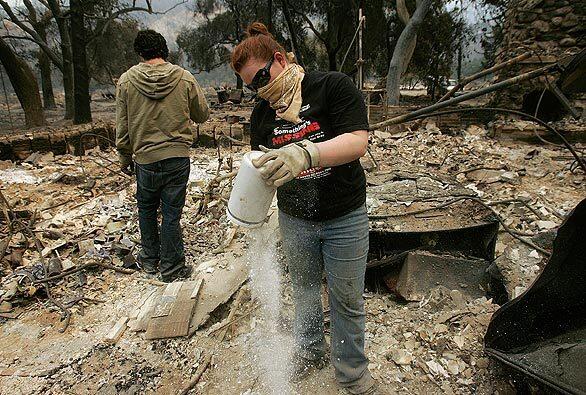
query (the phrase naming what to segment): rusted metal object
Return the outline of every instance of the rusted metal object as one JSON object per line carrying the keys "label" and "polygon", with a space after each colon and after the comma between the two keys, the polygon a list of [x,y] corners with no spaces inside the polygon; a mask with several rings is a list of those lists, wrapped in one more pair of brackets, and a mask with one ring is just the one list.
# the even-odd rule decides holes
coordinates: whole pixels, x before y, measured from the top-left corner
{"label": "rusted metal object", "polygon": [[229,97],[229,92],[225,90],[220,90],[216,92],[217,94],[218,103],[221,104],[225,103],[230,100]]}
{"label": "rusted metal object", "polygon": [[243,94],[243,90],[241,89],[235,89],[231,91],[230,90],[229,99],[230,101],[235,104],[240,104],[242,101],[244,96]]}
{"label": "rusted metal object", "polygon": [[586,228],[586,198],[574,210],[559,229],[553,248],[553,253],[542,272],[529,289],[515,299],[502,306],[493,316],[484,339],[487,353],[510,367],[556,391],[568,394],[586,394],[586,376],[583,371],[586,364],[586,273],[586,244],[583,239]]}
{"label": "rusted metal object", "polygon": [[450,201],[457,197],[475,197],[474,192],[460,185],[451,179],[425,174],[413,174],[405,172],[387,172],[368,175],[367,200],[370,223],[370,247],[368,268],[386,271],[394,266],[401,265],[409,252],[420,250],[450,253],[489,261],[493,259],[497,233],[499,224],[491,211],[474,200],[463,200],[441,208],[441,201]]}
{"label": "rusted metal object", "polygon": [[556,84],[548,83],[548,88],[551,93],[557,98],[559,102],[566,111],[571,114],[574,119],[579,119],[581,114],[573,107],[570,101]]}
{"label": "rusted metal object", "polygon": [[421,301],[434,288],[439,284],[451,290],[455,289],[474,298],[483,297],[489,289],[489,276],[486,272],[490,262],[480,259],[469,259],[446,254],[436,254],[425,251],[409,252],[396,281],[396,292],[407,301]]}
{"label": "rusted metal object", "polygon": [[240,121],[244,118],[238,115],[227,115],[226,118],[225,117],[227,123],[232,124],[236,124],[240,122]]}
{"label": "rusted metal object", "polygon": [[583,50],[573,57],[569,57],[560,61],[560,66],[563,70],[559,80],[559,88],[566,94],[578,93],[586,91],[586,49],[581,49]]}

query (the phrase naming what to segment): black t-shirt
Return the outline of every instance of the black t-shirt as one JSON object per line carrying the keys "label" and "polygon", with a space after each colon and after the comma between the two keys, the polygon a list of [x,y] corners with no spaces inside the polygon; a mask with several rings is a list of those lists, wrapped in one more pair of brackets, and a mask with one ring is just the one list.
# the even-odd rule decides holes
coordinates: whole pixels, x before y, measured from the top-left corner
{"label": "black t-shirt", "polygon": [[[347,75],[337,72],[323,72],[313,71],[305,74],[302,84],[302,105],[300,113],[301,123],[294,124],[277,117],[275,112],[265,100],[258,101],[251,115],[251,148],[258,151],[260,144],[270,148],[276,148],[305,139],[315,142],[326,141],[344,133],[368,129],[367,113],[362,94]],[[279,208],[286,213],[295,217],[313,221],[324,221],[342,216],[358,208],[366,202],[366,182],[364,172],[358,159],[344,165],[325,168],[320,167],[310,169],[302,173],[295,179],[278,188],[277,195]]]}

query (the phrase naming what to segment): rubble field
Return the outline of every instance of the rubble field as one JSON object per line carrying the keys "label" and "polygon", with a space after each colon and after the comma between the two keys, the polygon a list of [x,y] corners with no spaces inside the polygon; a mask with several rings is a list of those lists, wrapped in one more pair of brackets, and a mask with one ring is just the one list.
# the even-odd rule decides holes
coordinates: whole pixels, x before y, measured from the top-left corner
{"label": "rubble field", "polygon": [[[249,281],[234,280],[235,288],[218,299],[200,325],[191,320],[190,336],[150,340],[126,323],[139,318],[151,295],[167,291],[166,284],[137,270],[135,257],[140,241],[133,179],[117,171],[115,150],[94,148],[81,157],[37,152],[21,163],[0,162],[0,188],[5,199],[0,227],[0,394],[177,394],[191,382],[191,393],[220,394],[270,394],[254,350],[255,327],[263,325],[258,301],[251,292]],[[434,206],[446,204],[447,222],[458,207],[452,200],[457,197],[483,202],[501,222],[496,243],[494,265],[509,299],[514,298],[528,288],[544,267],[555,231],[567,214],[585,197],[584,178],[567,149],[551,144],[532,145],[490,138],[490,126],[478,125],[455,131],[441,131],[432,121],[413,124],[402,133],[372,132],[369,155],[362,158],[370,188],[391,184],[394,196],[369,194],[367,202],[373,228],[381,216],[397,210],[434,212]],[[366,348],[371,370],[382,393],[457,393],[500,394],[515,393],[515,377],[483,352],[483,338],[492,315],[499,307],[489,296],[471,297],[464,286],[452,289],[437,284],[418,301],[408,302],[385,287],[366,288]],[[246,249],[250,243],[246,230],[232,226],[224,215],[232,178],[246,147],[221,145],[215,148],[193,148],[188,197],[182,221],[188,263],[196,269],[191,280],[205,278],[204,287],[195,298],[195,315],[214,278],[237,278],[238,270],[250,264]],[[338,394],[331,365],[290,388],[292,393]],[[285,265],[278,259],[283,275],[282,300],[279,327],[285,337],[290,337],[293,308]],[[435,182],[443,194],[426,195],[426,186]],[[441,217],[430,215],[432,223],[443,223]],[[576,142],[575,149],[582,153],[586,147]],[[115,325],[123,318],[120,334]]]}

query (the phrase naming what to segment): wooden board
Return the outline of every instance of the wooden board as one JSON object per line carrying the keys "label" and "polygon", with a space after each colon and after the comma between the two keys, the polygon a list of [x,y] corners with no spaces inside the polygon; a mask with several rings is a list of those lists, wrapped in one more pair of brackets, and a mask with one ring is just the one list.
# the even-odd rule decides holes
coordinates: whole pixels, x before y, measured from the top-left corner
{"label": "wooden board", "polygon": [[209,317],[212,312],[220,305],[228,301],[233,294],[238,290],[248,277],[249,272],[244,256],[233,260],[227,269],[220,269],[216,268],[212,273],[200,273],[204,281],[198,299],[197,307],[193,315],[189,329],[189,335],[192,335]]}
{"label": "wooden board", "polygon": [[106,336],[104,340],[108,344],[115,344],[120,338],[124,332],[127,326],[127,323],[129,319],[128,317],[121,317],[111,329]]}
{"label": "wooden board", "polygon": [[140,311],[135,319],[128,322],[129,330],[136,332],[141,331],[145,331],[152,314],[153,309],[156,303],[160,296],[160,292],[158,289],[151,292],[146,300],[140,309]]}
{"label": "wooden board", "polygon": [[203,284],[203,278],[200,278],[196,280],[196,283],[192,292],[191,297],[192,299],[196,299]]}
{"label": "wooden board", "polygon": [[[190,322],[197,299],[191,297],[197,286],[201,286],[201,282],[198,280],[180,283],[180,287],[167,315],[163,316],[153,316],[148,324],[146,334],[146,339],[155,339],[177,337],[182,336],[186,336],[188,333]],[[170,295],[162,295],[162,299]],[[170,292],[175,290],[171,288]]]}
{"label": "wooden board", "polygon": [[154,290],[149,293],[145,293],[141,298],[139,302],[134,309],[129,315],[129,320],[131,321],[137,319],[142,309],[142,308],[152,295],[156,291]]}
{"label": "wooden board", "polygon": [[183,285],[183,282],[175,282],[167,285],[161,297],[155,306],[153,312],[152,317],[161,317],[169,315],[170,312],[173,305],[177,299],[177,296],[180,290]]}

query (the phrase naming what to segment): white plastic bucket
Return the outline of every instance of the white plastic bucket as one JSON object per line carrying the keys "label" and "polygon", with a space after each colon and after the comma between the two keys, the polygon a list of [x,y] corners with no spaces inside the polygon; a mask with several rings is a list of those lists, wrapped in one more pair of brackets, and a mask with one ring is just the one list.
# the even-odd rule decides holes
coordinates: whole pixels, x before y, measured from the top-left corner
{"label": "white plastic bucket", "polygon": [[265,221],[275,193],[277,188],[267,186],[264,180],[261,176],[257,168],[252,164],[252,160],[261,156],[263,153],[259,151],[252,151],[245,154],[242,159],[239,171],[234,181],[230,197],[227,208],[227,216],[230,221],[240,226],[250,228],[260,227]]}

